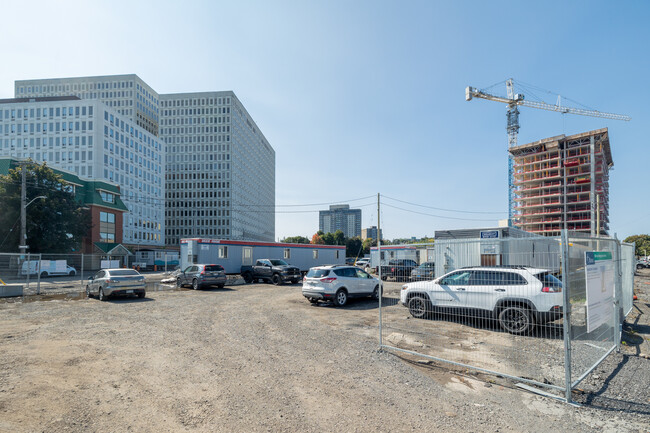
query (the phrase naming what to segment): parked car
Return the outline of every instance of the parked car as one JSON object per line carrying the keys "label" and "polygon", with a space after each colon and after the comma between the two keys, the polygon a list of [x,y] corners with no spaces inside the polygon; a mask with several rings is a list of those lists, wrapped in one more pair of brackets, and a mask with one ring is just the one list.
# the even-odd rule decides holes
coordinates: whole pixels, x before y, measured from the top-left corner
{"label": "parked car", "polygon": [[400,302],[409,308],[411,315],[416,318],[429,318],[435,312],[450,313],[458,315],[460,310],[477,310],[496,319],[504,330],[513,334],[526,334],[534,327],[562,317],[563,298],[561,281],[554,277],[549,270],[526,267],[469,267],[453,271],[434,280],[409,283],[403,286],[400,295]]}
{"label": "parked car", "polygon": [[227,280],[224,268],[220,265],[216,264],[197,264],[186,267],[188,268],[178,273],[176,283],[179,288],[189,284],[195,291],[205,286],[211,286],[215,285],[219,288],[223,288]]}
{"label": "parked car", "polygon": [[135,295],[139,298],[145,298],[145,278],[138,271],[131,269],[119,269],[103,269],[99,271],[93,276],[88,278],[88,282],[86,288],[86,294],[88,297],[95,296],[101,301],[107,300],[109,296],[128,295]]}
{"label": "parked car", "polygon": [[315,267],[310,269],[303,280],[302,291],[303,296],[313,303],[320,301],[331,301],[337,306],[344,306],[350,298],[367,297],[378,299],[382,285],[380,281],[361,269],[355,266],[339,265],[331,265]]}
{"label": "parked car", "polygon": [[645,260],[637,260],[636,267],[636,269],[650,268],[650,262]]}
{"label": "parked car", "polygon": [[389,261],[388,265],[381,266],[381,279],[385,281],[390,278],[394,278],[396,280],[403,280],[409,278],[413,269],[419,265],[413,260],[409,259],[394,259]]}
{"label": "parked car", "polygon": [[355,264],[358,267],[363,269],[367,271],[367,270],[370,266],[370,259],[364,258],[357,260]]}
{"label": "parked car", "polygon": [[353,257],[346,257],[345,260],[345,264],[348,265],[354,265],[355,261],[355,258]]}
{"label": "parked car", "polygon": [[50,276],[60,276],[62,275],[75,276],[77,272],[75,268],[67,265],[66,260],[31,260],[23,262],[21,272],[22,275],[38,275],[40,272],[40,277],[43,278]]}
{"label": "parked car", "polygon": [[420,265],[416,268],[411,271],[411,279],[417,281],[426,280],[430,280],[434,279],[435,275],[435,262],[425,262]]}
{"label": "parked car", "polygon": [[296,284],[303,277],[298,267],[290,265],[281,259],[258,259],[254,266],[242,266],[240,272],[245,282],[250,283],[259,280],[270,282],[277,286],[287,281]]}

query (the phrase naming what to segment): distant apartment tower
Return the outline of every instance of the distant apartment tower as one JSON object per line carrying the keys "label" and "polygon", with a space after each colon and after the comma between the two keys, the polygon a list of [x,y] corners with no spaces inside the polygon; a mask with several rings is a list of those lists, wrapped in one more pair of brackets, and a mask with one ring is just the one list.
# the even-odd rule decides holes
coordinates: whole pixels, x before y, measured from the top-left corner
{"label": "distant apartment tower", "polygon": [[73,95],[83,99],[99,99],[119,113],[154,135],[158,135],[159,113],[159,96],[154,90],[135,74],[121,75],[81,77],[46,79],[22,80],[15,81],[15,98],[29,97],[62,96]]}
{"label": "distant apartment tower", "polygon": [[161,94],[161,136],[167,144],[166,180],[167,184],[166,213],[168,244],[178,245],[181,238],[194,237],[209,237],[234,240],[273,241],[275,234],[275,152],[241,103],[232,91],[170,94]]}
{"label": "distant apartment tower", "polygon": [[[123,219],[123,243],[135,245],[164,245],[164,166],[164,145],[158,138],[98,100],[84,100],[74,96],[58,97],[32,97],[0,100],[0,156],[29,159],[68,171],[86,179],[112,182],[120,186],[121,199],[129,210]],[[101,198],[107,203],[113,203],[115,196],[112,191],[102,191]]]}
{"label": "distant apartment tower", "polygon": [[339,230],[343,231],[344,235],[347,237],[354,237],[361,236],[361,209],[350,209],[350,205],[330,205],[329,210],[319,211],[319,230],[325,233],[333,233]]}
{"label": "distant apartment tower", "polygon": [[562,229],[597,234],[599,225],[600,234],[607,234],[609,227],[609,170],[613,165],[607,127],[575,135],[550,137],[539,141],[514,147],[509,150],[514,158],[515,212],[514,225],[526,231],[549,236],[559,236]]}
{"label": "distant apartment tower", "polygon": [[[362,229],[361,234],[361,238],[362,240],[371,239],[377,239],[378,231],[377,227],[375,226],[371,226],[370,228]],[[381,237],[381,230],[379,230],[379,234]]]}

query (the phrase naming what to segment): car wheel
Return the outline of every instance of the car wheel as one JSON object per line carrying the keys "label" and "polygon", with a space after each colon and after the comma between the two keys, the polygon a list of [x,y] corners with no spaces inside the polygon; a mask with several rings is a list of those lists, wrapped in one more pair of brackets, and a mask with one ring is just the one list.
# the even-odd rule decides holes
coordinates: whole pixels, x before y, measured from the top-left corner
{"label": "car wheel", "polygon": [[90,290],[89,286],[86,286],[85,293],[86,291],[86,296],[87,298],[91,298]]}
{"label": "car wheel", "polygon": [[313,304],[314,304],[318,303],[318,299],[316,298],[308,298],[309,302]]}
{"label": "car wheel", "polygon": [[346,291],[343,289],[339,289],[336,293],[334,298],[334,302],[335,306],[341,307],[347,304],[348,299],[348,295]]}
{"label": "car wheel", "polygon": [[528,333],[532,328],[534,324],[531,312],[526,307],[515,305],[511,305],[503,308],[499,313],[498,318],[500,326],[506,331],[512,334],[519,335]]}
{"label": "car wheel", "polygon": [[271,280],[273,284],[277,286],[282,284],[282,280],[279,274],[274,274]]}
{"label": "car wheel", "polygon": [[223,289],[225,285],[226,284],[218,284],[217,287],[219,289]]}
{"label": "car wheel", "polygon": [[387,276],[382,276],[381,279],[383,281],[387,281],[388,276],[387,278]]}
{"label": "car wheel", "polygon": [[139,292],[137,295],[137,297],[141,299],[145,297],[146,293],[143,291],[144,292]]}
{"label": "car wheel", "polygon": [[296,279],[294,279],[292,280],[291,281],[292,284],[297,284],[298,282],[298,280]]}
{"label": "car wheel", "polygon": [[372,295],[372,299],[378,300],[379,298],[379,285],[376,285],[374,289]]}
{"label": "car wheel", "polygon": [[408,305],[409,311],[411,315],[415,318],[426,318],[429,314],[431,309],[430,304],[428,300],[421,296],[414,296],[409,300]]}
{"label": "car wheel", "polygon": [[43,271],[42,273],[41,271],[40,277],[43,278],[47,277],[48,275],[49,274],[45,271]]}
{"label": "car wheel", "polygon": [[200,287],[199,283],[197,279],[193,279],[192,284],[193,291],[194,290],[198,290]]}
{"label": "car wheel", "polygon": [[75,272],[74,271],[70,271],[68,275],[70,276],[74,276],[75,274]]}
{"label": "car wheel", "polygon": [[98,297],[99,301],[106,301],[107,299],[107,298],[104,293],[103,288],[100,287]]}
{"label": "car wheel", "polygon": [[180,277],[178,279],[177,277],[176,284],[177,288],[182,288],[183,284],[182,286],[182,281]]}
{"label": "car wheel", "polygon": [[243,274],[242,277],[247,285],[253,282],[253,279],[251,274],[247,272]]}

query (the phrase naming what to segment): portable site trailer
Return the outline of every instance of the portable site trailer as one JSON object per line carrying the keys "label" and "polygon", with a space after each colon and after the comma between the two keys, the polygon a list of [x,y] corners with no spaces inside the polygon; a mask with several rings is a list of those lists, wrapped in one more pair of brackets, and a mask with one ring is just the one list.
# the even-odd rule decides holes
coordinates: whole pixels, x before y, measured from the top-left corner
{"label": "portable site trailer", "polygon": [[435,246],[436,278],[456,269],[469,266],[526,266],[547,269],[556,274],[560,271],[560,247],[557,239],[536,235],[514,227],[500,227],[487,229],[447,230],[435,232]]}
{"label": "portable site trailer", "polygon": [[371,267],[376,268],[379,264],[383,265],[387,265],[390,260],[397,259],[410,259],[419,264],[426,262],[433,262],[435,257],[434,244],[408,244],[406,245],[389,245],[381,247],[381,260],[380,260],[377,247],[371,247]]}
{"label": "portable site trailer", "polygon": [[180,240],[180,254],[181,270],[192,264],[218,264],[224,267],[227,274],[239,274],[242,265],[252,265],[259,259],[283,259],[288,263],[297,267],[303,272],[307,272],[311,267],[325,265],[345,264],[345,256],[346,250],[345,246],[260,242],[252,241],[217,240],[192,238]]}
{"label": "portable site trailer", "polygon": [[178,267],[179,263],[179,253],[178,251],[162,249],[147,249],[136,251],[134,265],[136,265],[149,270],[153,270],[155,265],[160,269],[164,269],[165,265],[169,269]]}

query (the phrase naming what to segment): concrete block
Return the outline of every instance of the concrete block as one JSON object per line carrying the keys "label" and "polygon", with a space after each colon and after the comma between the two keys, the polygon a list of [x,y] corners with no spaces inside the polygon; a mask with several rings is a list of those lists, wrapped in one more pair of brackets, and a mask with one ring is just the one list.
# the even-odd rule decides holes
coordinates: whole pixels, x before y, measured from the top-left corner
{"label": "concrete block", "polygon": [[19,284],[10,284],[8,285],[0,285],[0,297],[10,297],[23,296],[23,285]]}

